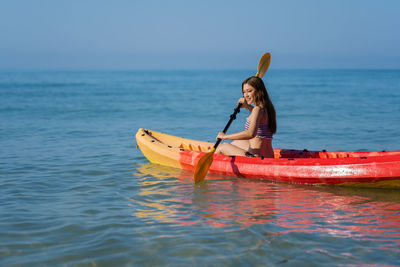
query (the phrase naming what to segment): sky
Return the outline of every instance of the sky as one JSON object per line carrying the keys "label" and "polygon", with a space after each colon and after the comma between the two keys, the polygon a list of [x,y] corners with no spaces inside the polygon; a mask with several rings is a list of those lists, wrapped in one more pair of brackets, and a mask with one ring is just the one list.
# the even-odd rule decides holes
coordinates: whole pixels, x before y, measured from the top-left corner
{"label": "sky", "polygon": [[271,52],[271,67],[279,69],[340,68],[385,69],[400,69],[400,0],[336,0],[332,1],[314,0],[266,0],[262,1],[182,0],[116,0],[112,1],[98,0],[0,0],[0,70],[29,69],[129,70],[146,69],[251,69],[264,52]]}

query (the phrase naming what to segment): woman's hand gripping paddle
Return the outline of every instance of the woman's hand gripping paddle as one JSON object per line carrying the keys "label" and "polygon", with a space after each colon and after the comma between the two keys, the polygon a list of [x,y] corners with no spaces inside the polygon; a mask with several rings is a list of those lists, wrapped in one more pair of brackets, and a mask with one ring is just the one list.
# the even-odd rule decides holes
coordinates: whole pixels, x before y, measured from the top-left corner
{"label": "woman's hand gripping paddle", "polygon": [[[211,150],[211,151],[202,156],[197,163],[195,167],[194,176],[194,183],[198,183],[204,179],[213,161],[213,156],[218,146],[222,140],[219,138]],[[270,62],[270,53],[265,53],[261,58],[258,65],[257,72],[255,76],[262,78],[266,72],[269,66]],[[240,112],[241,103],[235,109],[233,114],[230,115],[230,119],[223,131],[223,133],[226,133],[232,122],[236,118],[236,114]]]}

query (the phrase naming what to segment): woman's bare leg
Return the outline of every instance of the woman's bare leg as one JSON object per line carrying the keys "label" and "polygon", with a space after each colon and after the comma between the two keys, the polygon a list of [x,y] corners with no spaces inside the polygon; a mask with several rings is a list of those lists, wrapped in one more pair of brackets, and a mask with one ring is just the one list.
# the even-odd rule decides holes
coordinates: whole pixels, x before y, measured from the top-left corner
{"label": "woman's bare leg", "polygon": [[249,140],[235,140],[231,142],[231,144],[236,146],[244,150],[248,151],[249,147],[250,147]]}
{"label": "woman's bare leg", "polygon": [[230,143],[223,143],[219,145],[216,151],[217,154],[231,155],[234,156],[245,156],[245,153],[248,151]]}

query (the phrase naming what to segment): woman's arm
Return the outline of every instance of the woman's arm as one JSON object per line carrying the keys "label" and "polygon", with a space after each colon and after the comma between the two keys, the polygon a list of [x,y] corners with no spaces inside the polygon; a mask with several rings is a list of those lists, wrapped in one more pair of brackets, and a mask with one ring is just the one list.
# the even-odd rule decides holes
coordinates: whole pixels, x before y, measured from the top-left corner
{"label": "woman's arm", "polygon": [[217,139],[219,138],[223,140],[247,140],[251,139],[255,137],[257,133],[257,128],[260,111],[260,108],[257,106],[253,108],[251,113],[249,117],[250,123],[248,130],[245,130],[237,133],[229,134],[225,134],[222,132],[218,133]]}

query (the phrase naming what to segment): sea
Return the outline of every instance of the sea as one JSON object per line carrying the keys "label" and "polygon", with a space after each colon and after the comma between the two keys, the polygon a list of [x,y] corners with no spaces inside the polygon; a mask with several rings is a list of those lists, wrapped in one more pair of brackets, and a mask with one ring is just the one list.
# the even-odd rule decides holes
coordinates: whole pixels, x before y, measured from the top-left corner
{"label": "sea", "polygon": [[[217,133],[223,129],[241,94],[241,81],[255,74],[255,70],[143,70],[121,71],[0,71],[0,266],[393,266],[400,265],[400,190],[353,188],[289,184],[209,174],[205,182],[193,185],[192,172],[150,163],[136,146],[134,136],[140,127],[183,137],[214,142]],[[400,150],[400,70],[288,70],[271,68],[263,78],[276,109],[278,129],[273,141],[274,148],[363,151]],[[227,132],[242,131],[248,112],[242,110]]]}

